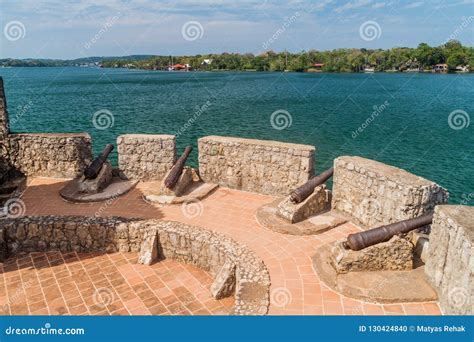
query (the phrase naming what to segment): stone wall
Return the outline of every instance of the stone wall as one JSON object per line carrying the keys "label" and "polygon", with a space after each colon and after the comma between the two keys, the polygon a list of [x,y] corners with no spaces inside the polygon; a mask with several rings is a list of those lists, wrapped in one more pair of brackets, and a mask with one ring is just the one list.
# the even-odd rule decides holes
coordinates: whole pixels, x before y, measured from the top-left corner
{"label": "stone wall", "polygon": [[23,133],[18,134],[10,134],[7,139],[8,158],[10,163],[14,168],[28,176],[38,176],[64,178],[73,178],[81,174],[85,168],[92,160],[91,141],[89,134],[85,133],[35,133],[31,134]]}
{"label": "stone wall", "polygon": [[89,218],[78,216],[36,216],[2,220],[0,224],[0,262],[8,257],[21,252],[32,252],[58,250],[63,252],[74,251],[84,252],[95,251],[112,252],[116,251],[127,252],[143,252],[144,241],[153,234],[157,235],[159,259],[168,258],[191,264],[208,271],[215,279],[224,268],[234,273],[226,278],[234,283],[227,287],[234,289],[235,302],[234,313],[239,315],[266,314],[268,310],[270,280],[268,272],[263,262],[250,250],[224,235],[181,223],[156,220],[127,219],[118,217],[102,218]]}
{"label": "stone wall", "polygon": [[7,109],[6,96],[5,98],[3,79],[4,78],[0,77],[0,142],[2,141],[9,132],[9,126]]}
{"label": "stone wall", "polygon": [[122,135],[117,138],[119,168],[127,178],[145,181],[154,180],[159,180],[163,178],[168,170],[172,167],[176,159],[176,143],[174,135],[129,134]]}
{"label": "stone wall", "polygon": [[437,291],[441,308],[445,314],[464,315],[472,315],[474,311],[474,216],[474,206],[449,205],[436,206],[433,223],[431,227],[427,260],[425,270],[428,279]]}
{"label": "stone wall", "polygon": [[7,143],[6,139],[9,133],[8,118],[6,99],[4,91],[3,79],[0,76],[0,178],[7,174],[11,170],[11,166],[9,165],[8,156],[8,152],[6,144]]}
{"label": "stone wall", "polygon": [[358,223],[368,228],[417,217],[434,210],[436,204],[447,202],[448,192],[435,183],[395,167],[371,160],[358,157],[343,156],[335,159],[334,166],[332,208],[349,215]]}
{"label": "stone wall", "polygon": [[313,174],[315,148],[311,146],[270,141],[214,136],[209,136],[198,139],[199,155],[199,170],[201,178],[207,183],[214,183],[231,188],[273,195],[286,195],[294,188],[308,180]]}

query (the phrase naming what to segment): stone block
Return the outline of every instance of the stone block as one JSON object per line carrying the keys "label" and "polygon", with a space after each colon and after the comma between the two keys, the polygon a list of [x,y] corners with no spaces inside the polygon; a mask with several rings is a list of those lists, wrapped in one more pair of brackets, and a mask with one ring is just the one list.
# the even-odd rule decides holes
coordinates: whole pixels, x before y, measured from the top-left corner
{"label": "stone block", "polygon": [[354,251],[344,248],[341,242],[336,243],[332,251],[332,263],[337,273],[345,273],[359,271],[403,270],[408,270],[413,269],[413,244],[407,239],[397,236],[393,236],[389,241],[370,246],[358,251]]}
{"label": "stone block", "polygon": [[334,162],[334,170],[332,196],[332,208],[347,214],[364,227],[371,228],[421,216],[433,211],[435,206],[447,202],[448,195],[447,191],[435,183],[396,167],[391,166],[375,161],[359,157],[344,156],[337,158]]}
{"label": "stone block", "polygon": [[103,165],[96,178],[92,179],[86,179],[83,177],[78,183],[78,190],[83,193],[95,193],[100,192],[108,186],[112,181],[113,174],[113,169],[110,163],[107,160]]}
{"label": "stone block", "polygon": [[314,154],[315,150],[313,146],[261,140],[214,136],[209,136],[198,139],[199,157],[199,174],[204,182],[218,184],[222,186],[243,190],[273,195],[286,195],[294,188],[300,185],[313,176],[314,168]]}
{"label": "stone block", "polygon": [[415,253],[420,259],[423,263],[426,263],[428,257],[429,241],[429,235],[426,233],[416,230],[411,232],[408,235],[410,238],[413,244],[415,249]]}
{"label": "stone block", "polygon": [[461,315],[473,315],[474,301],[474,207],[457,205],[442,205],[436,207],[430,233],[428,255],[425,267],[425,272],[429,281],[435,288],[438,294],[440,306],[444,314]]}
{"label": "stone block", "polygon": [[91,139],[88,133],[20,133],[8,135],[8,153],[9,162],[14,168],[27,176],[40,177],[74,178],[80,176],[88,164],[92,161]]}
{"label": "stone block", "polygon": [[292,203],[289,196],[284,199],[278,206],[278,215],[291,223],[295,223],[300,222],[310,217],[328,210],[330,206],[330,193],[324,184],[323,185],[316,187],[311,195],[307,199],[300,203],[296,204]]}
{"label": "stone block", "polygon": [[235,278],[236,266],[234,262],[228,259],[224,264],[221,269],[217,274],[210,288],[212,297],[216,299],[220,299],[231,296],[235,290],[235,286],[236,280]]}
{"label": "stone block", "polygon": [[148,234],[143,238],[140,249],[138,260],[138,264],[150,265],[157,260],[159,256],[158,247],[158,234],[156,231],[146,233]]}
{"label": "stone block", "polygon": [[118,156],[118,162],[121,173],[125,178],[144,181],[159,180],[163,179],[167,171],[171,169],[176,159],[176,140],[174,135],[131,134],[122,135],[117,138]]}

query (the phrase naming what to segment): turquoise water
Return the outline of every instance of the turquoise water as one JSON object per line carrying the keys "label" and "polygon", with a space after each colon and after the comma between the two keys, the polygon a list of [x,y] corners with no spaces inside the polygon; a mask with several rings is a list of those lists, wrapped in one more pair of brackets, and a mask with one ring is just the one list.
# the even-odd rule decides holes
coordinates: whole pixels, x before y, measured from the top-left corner
{"label": "turquoise water", "polygon": [[[179,133],[178,141],[179,153],[186,144],[196,145],[197,138],[207,135],[223,135],[276,140],[314,145],[317,149],[316,168],[320,171],[330,166],[334,158],[341,155],[358,155],[395,165],[437,182],[450,191],[452,203],[474,203],[474,122],[459,131],[449,127],[448,115],[455,110],[464,110],[474,121],[474,75],[387,74],[231,73],[181,73],[138,71],[118,69],[68,68],[2,68],[0,74],[4,78],[13,132],[89,132],[93,138],[94,149],[96,153],[108,142],[114,143],[117,135],[128,133]],[[113,127],[103,130],[94,128],[92,117],[94,113],[104,109],[111,111],[114,119]],[[291,114],[292,125],[282,130],[273,129],[270,121],[271,114],[277,110],[285,110]],[[197,164],[197,148],[192,153],[191,163]],[[186,121],[194,117],[194,123],[185,128]],[[205,104],[206,110],[197,110]]]}

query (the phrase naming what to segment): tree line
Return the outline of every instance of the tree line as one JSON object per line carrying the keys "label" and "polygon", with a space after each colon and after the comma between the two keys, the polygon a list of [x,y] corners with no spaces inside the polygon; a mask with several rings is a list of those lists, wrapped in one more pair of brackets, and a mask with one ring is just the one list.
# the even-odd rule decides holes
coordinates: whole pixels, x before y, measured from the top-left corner
{"label": "tree line", "polygon": [[[431,70],[435,64],[447,64],[450,71],[459,66],[469,66],[474,70],[474,48],[463,46],[459,41],[453,40],[441,46],[432,47],[425,43],[419,44],[417,48],[399,47],[385,50],[379,49],[337,49],[329,51],[321,51],[311,50],[298,53],[268,51],[258,55],[248,53],[244,54],[232,53],[211,54],[190,56],[156,56],[143,60],[102,60],[102,67],[122,67],[155,70],[166,70],[171,64],[187,64],[194,70],[280,71],[293,71],[297,72],[314,70],[314,64],[324,64],[320,69],[325,72],[358,72],[369,66],[378,71],[403,71],[409,69]],[[202,63],[206,60],[211,60],[210,64]]]}
{"label": "tree line", "polygon": [[[120,68],[131,68],[151,70],[167,70],[170,65],[178,64],[189,65],[189,69],[206,71],[221,70],[250,71],[291,71],[298,72],[315,70],[314,64],[324,64],[316,68],[326,72],[358,72],[367,67],[373,68],[377,71],[403,71],[411,69],[430,70],[437,64],[447,64],[449,70],[453,71],[459,66],[467,66],[474,71],[474,48],[465,46],[456,40],[452,40],[436,48],[422,42],[416,48],[398,47],[390,49],[336,49],[329,51],[323,51],[311,50],[298,53],[268,51],[257,55],[250,53],[231,53],[209,54],[189,56],[141,56],[119,57],[93,57],[93,61],[103,67]],[[40,60],[18,60],[9,59],[0,61],[0,65],[7,66],[54,66],[77,65],[77,61]],[[87,64],[87,58],[82,58],[80,63]]]}

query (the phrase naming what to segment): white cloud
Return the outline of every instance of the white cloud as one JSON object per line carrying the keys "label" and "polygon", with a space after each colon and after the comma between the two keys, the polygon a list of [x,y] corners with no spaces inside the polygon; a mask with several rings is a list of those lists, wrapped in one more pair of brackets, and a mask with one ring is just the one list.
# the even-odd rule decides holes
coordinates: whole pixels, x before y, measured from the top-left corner
{"label": "white cloud", "polygon": [[349,10],[367,6],[371,4],[372,2],[372,0],[354,0],[356,1],[351,1],[344,5],[336,8],[335,10],[338,14],[339,13]]}

